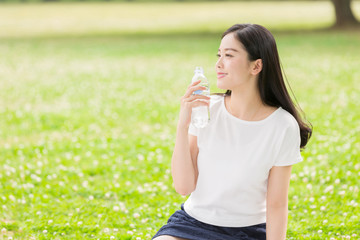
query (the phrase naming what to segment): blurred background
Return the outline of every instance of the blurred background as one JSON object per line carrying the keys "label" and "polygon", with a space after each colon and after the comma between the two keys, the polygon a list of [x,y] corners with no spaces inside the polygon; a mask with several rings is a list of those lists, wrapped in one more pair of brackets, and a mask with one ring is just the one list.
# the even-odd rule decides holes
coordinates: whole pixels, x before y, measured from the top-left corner
{"label": "blurred background", "polygon": [[203,66],[210,83],[211,92],[223,92],[216,85],[215,63],[222,32],[236,23],[258,23],[269,29],[275,36],[283,68],[292,97],[314,128],[313,136],[303,153],[304,162],[294,165],[289,193],[289,218],[287,239],[360,239],[359,224],[360,130],[360,113],[358,105],[360,101],[360,24],[360,1],[341,0],[285,1],[148,1],[144,0],[114,1],[74,1],[0,0],[0,239],[149,239],[187,199],[174,192],[170,170],[170,161],[174,144],[180,99],[191,80],[196,66]]}

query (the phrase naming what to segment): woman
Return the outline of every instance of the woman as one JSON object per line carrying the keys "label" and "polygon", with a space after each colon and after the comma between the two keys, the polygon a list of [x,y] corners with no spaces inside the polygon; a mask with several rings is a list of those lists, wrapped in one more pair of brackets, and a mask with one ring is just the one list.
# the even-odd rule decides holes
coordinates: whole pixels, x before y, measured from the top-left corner
{"label": "woman", "polygon": [[[153,239],[160,240],[186,239],[199,240],[221,239],[225,240],[246,239],[254,239],[281,240],[286,238],[288,198],[288,190],[291,172],[291,165],[303,161],[299,149],[304,148],[311,136],[312,128],[302,121],[287,91],[281,69],[276,44],[273,36],[266,28],[255,24],[235,24],[223,34],[219,50],[216,66],[218,88],[227,90],[223,96],[215,95],[210,98],[202,95],[193,95],[193,91],[205,89],[196,82],[190,85],[182,98],[175,146],[172,158],[172,175],[176,191],[182,195],[191,194],[184,204],[169,218],[168,223],[159,230]],[[198,129],[191,125],[191,108],[202,105],[210,106],[210,123],[204,128]]]}

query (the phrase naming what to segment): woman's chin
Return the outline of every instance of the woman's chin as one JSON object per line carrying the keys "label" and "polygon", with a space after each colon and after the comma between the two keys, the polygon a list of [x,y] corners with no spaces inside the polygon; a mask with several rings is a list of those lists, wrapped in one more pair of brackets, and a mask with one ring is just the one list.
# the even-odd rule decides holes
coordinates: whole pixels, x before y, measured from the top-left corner
{"label": "woman's chin", "polygon": [[224,90],[225,90],[229,89],[225,86],[223,85],[225,84],[220,83],[222,82],[217,81],[217,88]]}

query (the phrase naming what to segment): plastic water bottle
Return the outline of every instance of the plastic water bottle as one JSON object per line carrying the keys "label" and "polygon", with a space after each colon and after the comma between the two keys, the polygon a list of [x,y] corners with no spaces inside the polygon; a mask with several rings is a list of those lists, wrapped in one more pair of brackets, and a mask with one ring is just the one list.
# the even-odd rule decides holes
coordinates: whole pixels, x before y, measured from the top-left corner
{"label": "plastic water bottle", "polygon": [[[209,107],[207,106],[198,106],[200,107],[196,107],[192,108],[191,123],[197,128],[204,128],[208,123],[210,119],[209,112]],[[195,71],[194,77],[193,75],[192,82],[194,82],[200,80],[202,81],[197,85],[201,85],[207,88],[204,90],[198,90],[193,92],[193,94],[199,94],[207,96],[210,96],[210,92],[209,83],[207,79],[204,75],[203,68],[201,67],[196,67],[194,73]]]}

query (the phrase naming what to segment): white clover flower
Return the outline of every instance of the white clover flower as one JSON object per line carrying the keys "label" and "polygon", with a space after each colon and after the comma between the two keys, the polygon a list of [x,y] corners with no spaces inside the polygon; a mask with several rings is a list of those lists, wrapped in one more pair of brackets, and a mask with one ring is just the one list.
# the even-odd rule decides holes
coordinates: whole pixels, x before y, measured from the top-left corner
{"label": "white clover flower", "polygon": [[335,182],[335,184],[339,184],[340,183],[340,179],[336,179]]}
{"label": "white clover flower", "polygon": [[142,154],[138,154],[137,157],[139,161],[143,161],[145,158]]}
{"label": "white clover flower", "polygon": [[140,214],[139,213],[135,213],[134,212],[133,217],[138,218],[140,217]]}
{"label": "white clover flower", "polygon": [[326,193],[332,191],[334,187],[331,185],[327,187],[326,188],[324,191]]}
{"label": "white clover flower", "polygon": [[317,230],[319,231],[317,232],[321,234],[322,232],[322,230]]}
{"label": "white clover flower", "polygon": [[116,212],[120,210],[120,207],[118,206],[114,206],[113,208],[113,212],[114,211]]}
{"label": "white clover flower", "polygon": [[48,220],[48,224],[52,224],[53,222],[53,220]]}
{"label": "white clover flower", "polygon": [[9,195],[9,199],[13,201],[17,200],[16,199],[13,195]]}
{"label": "white clover flower", "polygon": [[2,228],[1,231],[2,234],[6,234],[7,230],[6,228]]}
{"label": "white clover flower", "polygon": [[43,230],[43,232],[45,235],[48,231],[47,230]]}
{"label": "white clover flower", "polygon": [[133,231],[127,231],[127,234],[132,235],[133,235]]}
{"label": "white clover flower", "polygon": [[320,209],[321,211],[325,211],[326,209],[326,207],[325,206],[321,206]]}
{"label": "white clover flower", "polygon": [[93,200],[94,198],[94,196],[90,195],[89,198],[89,200]]}
{"label": "white clover flower", "polygon": [[323,224],[329,223],[328,222],[328,220],[326,218],[324,221],[323,219]]}
{"label": "white clover flower", "polygon": [[84,222],[80,221],[76,224],[79,226],[83,224],[83,223]]}
{"label": "white clover flower", "polygon": [[110,229],[109,228],[105,228],[103,231],[106,233],[109,233],[110,231]]}

